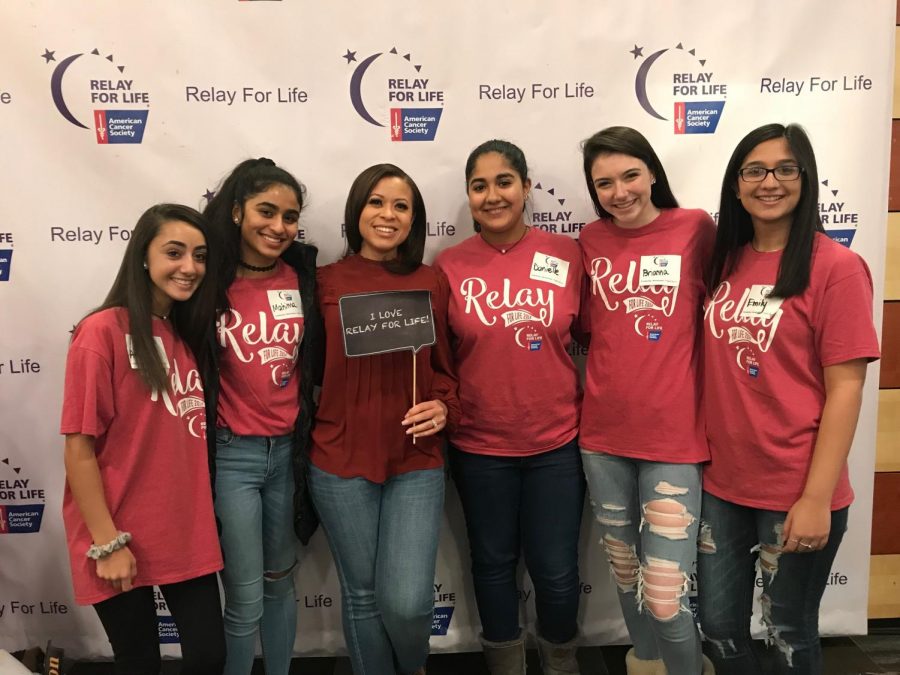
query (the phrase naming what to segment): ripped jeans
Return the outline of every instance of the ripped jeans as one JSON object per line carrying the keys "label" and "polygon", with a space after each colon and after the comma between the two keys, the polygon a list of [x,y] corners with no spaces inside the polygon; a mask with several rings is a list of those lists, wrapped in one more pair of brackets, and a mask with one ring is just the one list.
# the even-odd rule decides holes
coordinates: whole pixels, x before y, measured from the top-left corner
{"label": "ripped jeans", "polygon": [[740,675],[762,673],[764,669],[753,651],[750,630],[757,562],[762,573],[763,593],[760,600],[764,623],[768,632],[767,643],[777,648],[771,651],[776,663],[765,672],[821,674],[823,666],[818,630],[819,606],[834,559],[847,526],[848,508],[832,511],[830,535],[824,550],[807,553],[781,553],[782,527],[787,513],[741,506],[704,492],[698,562],[699,611],[702,630],[713,647],[708,652],[718,672]]}
{"label": "ripped jeans", "polygon": [[291,457],[292,436],[237,436],[226,428],[217,428],[216,433],[217,448],[215,512],[222,525],[220,537],[224,561],[222,580],[225,593],[224,622],[226,641],[225,675],[248,675],[253,664],[259,632],[267,675],[288,675],[296,632],[297,612],[293,573],[296,562],[297,541],[293,529],[293,507],[294,481]]}
{"label": "ripped jeans", "polygon": [[693,675],[701,672],[702,660],[699,636],[686,594],[697,553],[696,546],[701,496],[701,467],[696,464],[674,464],[648,461],[582,450],[582,460],[589,488],[591,504],[602,535],[601,542],[608,556],[620,603],[636,657],[645,660],[663,659],[668,673]]}

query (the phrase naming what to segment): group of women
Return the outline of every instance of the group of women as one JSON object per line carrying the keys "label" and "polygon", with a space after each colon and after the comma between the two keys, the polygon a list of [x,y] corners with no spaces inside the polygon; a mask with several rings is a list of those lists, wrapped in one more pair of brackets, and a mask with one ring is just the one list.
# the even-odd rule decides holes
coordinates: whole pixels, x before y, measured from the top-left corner
{"label": "group of women", "polygon": [[[521,552],[534,585],[538,643],[544,675],[578,672],[578,543],[584,495],[588,491],[633,647],[625,659],[630,674],[762,673],[749,633],[756,563],[763,574],[762,610],[777,668],[789,673],[821,673],[817,610],[852,502],[845,461],[854,435],[867,363],[880,355],[872,320],[872,280],[863,259],[825,236],[818,214],[818,176],[811,144],[801,127],[771,124],[752,131],[737,145],[723,177],[718,229],[705,211],[679,208],[660,160],[643,135],[627,127],[606,128],[583,142],[584,176],[599,219],[585,227],[578,242],[525,224],[530,181],[523,151],[509,142],[491,140],[474,149],[465,166],[466,188],[476,234],[437,255],[433,268],[422,263],[426,233],[425,201],[412,178],[393,164],[363,170],[350,187],[345,213],[347,254],[317,271],[315,248],[294,241],[305,194],[299,181],[267,159],[243,161],[225,180],[203,214],[175,204],[151,207],[138,222],[107,300],[78,324],[70,345],[62,420],[67,477],[64,511],[77,602],[94,606],[108,634],[119,673],[159,672],[153,585],[158,585],[178,626],[186,673],[249,674],[259,633],[268,675],[287,675],[296,631],[295,537],[306,543],[320,519],[341,581],[343,631],[354,672],[377,675],[424,673],[431,629],[433,584],[447,461],[463,505],[485,656],[492,675],[524,674],[526,637],[520,623],[516,572]],[[350,295],[407,290],[429,291],[436,342],[418,351],[345,356],[340,300]],[[700,624],[710,644],[705,658],[686,592],[697,563]],[[573,338],[588,347],[585,387],[569,354]],[[220,570],[224,595],[224,619],[215,576]]]}

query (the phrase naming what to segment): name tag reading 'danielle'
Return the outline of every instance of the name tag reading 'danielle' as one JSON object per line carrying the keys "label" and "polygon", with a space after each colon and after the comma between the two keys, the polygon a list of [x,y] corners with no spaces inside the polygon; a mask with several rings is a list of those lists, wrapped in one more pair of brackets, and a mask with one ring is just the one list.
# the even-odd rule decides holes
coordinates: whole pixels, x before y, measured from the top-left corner
{"label": "name tag reading 'danielle'", "polygon": [[566,286],[569,265],[568,261],[546,254],[539,252],[535,252],[533,258],[529,275],[531,279],[543,281],[562,287]]}
{"label": "name tag reading 'danielle'", "polygon": [[436,341],[430,291],[422,290],[408,290],[356,294],[341,296],[339,306],[346,357],[357,357],[406,350],[417,352],[423,347],[433,345]]}

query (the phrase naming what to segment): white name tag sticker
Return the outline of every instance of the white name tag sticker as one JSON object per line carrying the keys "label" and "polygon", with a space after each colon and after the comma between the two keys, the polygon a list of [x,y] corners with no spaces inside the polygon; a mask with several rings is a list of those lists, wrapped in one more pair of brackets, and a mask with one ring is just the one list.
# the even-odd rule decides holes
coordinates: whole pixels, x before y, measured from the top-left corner
{"label": "white name tag sticker", "polygon": [[741,318],[751,318],[755,317],[764,318],[771,318],[779,309],[784,299],[770,297],[771,290],[773,289],[773,285],[757,284],[749,286],[747,298],[741,311]]}
{"label": "white name tag sticker", "polygon": [[281,290],[271,290],[267,291],[272,316],[276,319],[303,318],[303,314],[299,291],[296,289],[283,289]]}
{"label": "white name tag sticker", "polygon": [[[154,341],[162,362],[167,373],[170,371],[170,366],[165,351],[164,345],[162,340],[159,336],[154,336]],[[125,334],[126,348],[131,368],[136,370],[138,366],[134,353],[132,338],[130,334]]]}
{"label": "white name tag sticker", "polygon": [[661,286],[676,287],[680,285],[681,255],[660,255],[640,256],[639,283],[642,286]]}
{"label": "white name tag sticker", "polygon": [[569,262],[559,258],[538,252],[535,252],[531,266],[529,278],[536,280],[547,282],[565,288],[567,279],[569,266]]}

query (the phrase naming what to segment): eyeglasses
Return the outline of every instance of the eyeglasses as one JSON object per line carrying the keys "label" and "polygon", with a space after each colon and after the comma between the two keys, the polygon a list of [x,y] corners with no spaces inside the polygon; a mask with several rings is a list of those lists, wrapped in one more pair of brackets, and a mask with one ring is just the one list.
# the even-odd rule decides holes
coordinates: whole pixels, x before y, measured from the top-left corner
{"label": "eyeglasses", "polygon": [[755,166],[744,168],[738,171],[740,178],[746,182],[761,182],[765,180],[769,173],[773,174],[776,179],[780,182],[785,181],[793,181],[798,179],[803,171],[802,167],[795,165],[780,165],[776,167],[769,169],[759,166]]}

